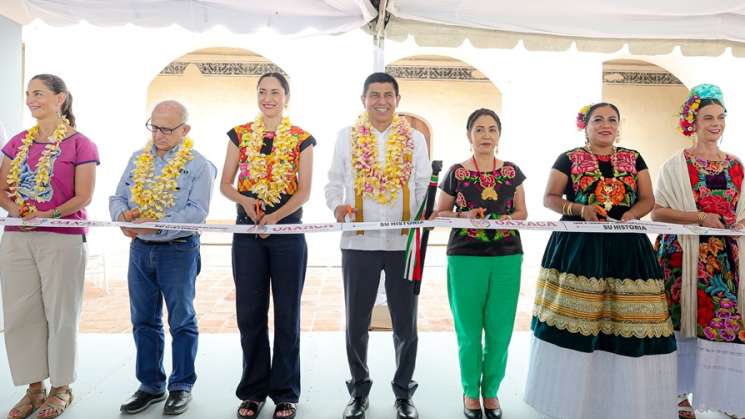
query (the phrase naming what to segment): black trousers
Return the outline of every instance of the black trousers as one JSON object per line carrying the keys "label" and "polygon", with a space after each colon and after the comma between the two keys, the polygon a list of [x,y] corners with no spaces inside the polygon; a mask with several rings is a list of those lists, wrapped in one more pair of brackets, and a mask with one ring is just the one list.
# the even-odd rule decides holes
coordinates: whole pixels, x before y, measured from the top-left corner
{"label": "black trousers", "polygon": [[347,384],[350,395],[354,397],[364,397],[368,395],[372,384],[367,364],[368,342],[368,330],[379,284],[381,271],[385,271],[385,285],[387,300],[393,327],[393,340],[396,358],[396,371],[391,384],[396,398],[407,399],[412,397],[418,385],[412,379],[415,366],[418,340],[416,323],[417,315],[417,297],[413,293],[413,285],[404,279],[404,251],[367,251],[342,249],[342,266],[344,286],[346,315],[346,348],[351,377]]}
{"label": "black trousers", "polygon": [[[240,332],[243,355],[243,374],[236,390],[237,397],[242,400],[263,400],[268,396],[275,402],[298,402],[300,394],[300,304],[307,263],[307,247],[304,235],[272,235],[264,240],[252,234],[236,234],[233,238],[232,252],[233,274],[236,290],[236,303],[237,321]],[[268,330],[268,313],[270,288],[274,305],[274,327],[273,358],[270,353]]]}

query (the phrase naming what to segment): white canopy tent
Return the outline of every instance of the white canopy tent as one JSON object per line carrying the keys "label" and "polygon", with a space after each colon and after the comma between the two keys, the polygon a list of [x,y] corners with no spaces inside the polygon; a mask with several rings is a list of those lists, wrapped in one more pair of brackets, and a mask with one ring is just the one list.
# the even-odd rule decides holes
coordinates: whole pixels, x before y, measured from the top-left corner
{"label": "white canopy tent", "polygon": [[[23,27],[39,21],[52,26],[75,25],[85,22],[95,27],[109,27],[113,29],[133,26],[145,28],[156,28],[179,27],[183,29],[180,33],[193,33],[192,39],[205,32],[222,30],[235,35],[263,34],[266,38],[301,39],[332,34],[341,34],[358,29],[377,16],[377,11],[368,0],[298,0],[273,2],[257,1],[225,0],[187,1],[175,0],[1,0],[0,5],[0,61],[4,63],[0,79],[0,91],[11,92],[0,105],[0,120],[5,120],[10,132],[15,132],[20,126],[22,83],[21,35]],[[144,44],[138,48],[148,48]]]}
{"label": "white canopy tent", "polygon": [[621,2],[612,0],[575,0],[571,2],[558,2],[551,0],[534,0],[527,2],[518,2],[501,0],[486,2],[478,0],[392,0],[388,7],[389,12],[400,18],[450,25],[526,33],[584,37],[614,38],[675,39],[706,39],[745,42],[745,2],[729,0],[691,1],[669,0],[626,0]]}
{"label": "white canopy tent", "polygon": [[4,0],[0,12],[22,24],[30,23],[33,19],[38,18],[52,25],[76,24],[82,20],[98,26],[110,26],[130,24],[146,27],[162,27],[174,24],[194,32],[201,32],[221,25],[234,33],[252,33],[269,29],[278,34],[294,34],[341,33],[356,29],[375,18],[377,11],[367,0],[299,0],[270,2],[262,1],[216,0],[198,1],[164,0]]}
{"label": "white canopy tent", "polygon": [[[690,1],[662,0],[651,2],[644,0],[580,0],[569,2],[538,0],[528,2],[465,0],[287,0],[277,2],[224,0],[5,0],[0,5],[0,14],[24,25],[38,18],[51,25],[63,25],[85,21],[97,26],[106,26],[130,24],[147,27],[160,27],[175,24],[194,32],[201,32],[217,26],[225,27],[234,33],[253,33],[269,29],[276,34],[291,35],[342,33],[359,28],[377,17],[379,7],[385,8],[391,23],[390,31],[396,38],[408,34],[424,39],[427,44],[451,45],[468,37],[485,46],[506,45],[523,35],[535,41],[534,35],[582,40],[616,40],[604,45],[619,45],[619,41],[652,40],[664,44],[706,42],[736,47],[738,53],[745,53],[745,2],[733,0]],[[494,39],[491,43],[484,41],[485,37]]]}
{"label": "white canopy tent", "polygon": [[644,55],[670,54],[677,45],[685,56],[719,56],[729,48],[735,57],[745,57],[745,1],[719,0],[708,2],[661,0],[653,2],[635,0],[619,2],[614,0],[558,2],[547,0],[520,2],[500,0],[485,2],[474,0],[388,0],[386,6],[389,20],[385,32],[386,39],[402,41],[411,35],[419,46],[458,47],[468,38],[471,45],[482,48],[513,48],[520,43],[528,50],[565,51],[573,46],[580,51],[609,53],[619,51],[627,45],[630,53]]}

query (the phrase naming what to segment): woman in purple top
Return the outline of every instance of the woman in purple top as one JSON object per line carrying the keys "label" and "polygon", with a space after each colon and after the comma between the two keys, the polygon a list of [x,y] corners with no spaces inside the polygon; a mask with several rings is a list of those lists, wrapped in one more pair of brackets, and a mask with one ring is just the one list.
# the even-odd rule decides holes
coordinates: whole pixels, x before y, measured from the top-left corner
{"label": "woman in purple top", "polygon": [[[83,289],[86,258],[86,228],[62,228],[40,227],[32,229],[6,226],[0,245],[0,262],[6,351],[14,385],[29,385],[26,394],[9,412],[8,418],[25,418],[38,409],[38,417],[44,419],[58,417],[69,405],[73,399],[69,384],[75,380],[76,343]],[[72,110],[72,97],[63,80],[54,75],[42,74],[32,78],[28,85],[26,104],[37,122],[36,126],[11,138],[4,147],[0,175],[0,206],[8,211],[9,217],[42,218],[86,219],[85,207],[90,203],[94,188],[96,167],[99,162],[97,148],[93,142],[75,130],[75,120]],[[43,381],[50,379],[51,389],[48,396]]]}

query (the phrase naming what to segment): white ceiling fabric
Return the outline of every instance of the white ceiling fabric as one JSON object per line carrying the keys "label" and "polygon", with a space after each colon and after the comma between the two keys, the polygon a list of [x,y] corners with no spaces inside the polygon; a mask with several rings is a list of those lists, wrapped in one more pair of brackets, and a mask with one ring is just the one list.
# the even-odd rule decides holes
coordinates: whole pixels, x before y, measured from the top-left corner
{"label": "white ceiling fabric", "polygon": [[730,47],[734,56],[745,56],[745,1],[721,0],[578,0],[566,1],[544,0],[514,1],[496,0],[389,0],[387,7],[392,16],[386,30],[386,36],[390,39],[401,41],[412,35],[420,46],[456,47],[468,39],[475,47],[490,48],[514,48],[521,40],[524,47],[530,50],[564,51],[574,44],[578,50],[608,53],[618,51],[627,44],[631,53],[645,55],[668,54],[678,45],[684,55],[705,56],[718,56]]}
{"label": "white ceiling fabric", "polygon": [[745,43],[745,1],[721,0],[692,1],[688,0],[577,0],[567,1],[545,0],[513,1],[499,0],[389,0],[388,11],[398,18],[441,24],[524,33],[596,38],[683,39],[727,40]]}
{"label": "white ceiling fabric", "polygon": [[37,18],[53,25],[75,24],[83,20],[98,26],[106,26],[130,24],[148,27],[160,27],[175,24],[195,32],[202,32],[220,24],[235,33],[252,33],[269,29],[279,34],[314,33],[342,33],[359,28],[377,16],[377,10],[366,0],[163,0],[1,0],[0,13],[23,24]]}
{"label": "white ceiling fabric", "polygon": [[[729,47],[735,56],[745,56],[745,1],[725,0],[576,0],[568,1],[544,0],[515,1],[497,0],[388,0],[387,9],[392,16],[386,30],[386,37],[397,41],[413,36],[418,44],[426,46],[456,47],[468,38],[474,46],[492,48],[512,48],[521,42],[527,49],[561,51],[574,45],[580,51],[614,52],[627,45],[632,54],[667,54],[679,45],[684,55],[720,55]],[[98,26],[131,24],[148,27],[158,27],[176,24],[195,32],[201,32],[220,25],[235,33],[257,33],[268,29],[280,35],[335,34],[358,29],[374,19],[378,13],[368,0],[0,0],[0,14],[25,25],[37,17],[52,25],[73,24],[83,20]]]}

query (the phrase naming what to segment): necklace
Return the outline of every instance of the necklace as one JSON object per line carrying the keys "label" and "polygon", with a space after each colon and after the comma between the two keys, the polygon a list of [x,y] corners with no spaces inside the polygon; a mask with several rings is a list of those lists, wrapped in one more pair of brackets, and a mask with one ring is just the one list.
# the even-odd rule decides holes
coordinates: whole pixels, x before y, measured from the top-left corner
{"label": "necklace", "polygon": [[134,182],[130,189],[133,202],[137,205],[137,209],[143,218],[159,220],[165,216],[165,211],[175,204],[174,192],[178,189],[178,179],[184,166],[193,158],[192,151],[193,143],[191,139],[187,137],[183,141],[178,152],[168,162],[163,168],[160,175],[156,178],[154,174],[155,158],[152,152],[152,142],[150,142],[136,159],[132,176]]}
{"label": "necklace", "polygon": [[298,190],[297,173],[299,169],[299,146],[309,135],[297,127],[293,127],[288,117],[283,117],[274,135],[271,152],[265,155],[261,153],[266,133],[263,115],[259,114],[249,129],[240,131],[240,158],[239,162],[240,174],[238,188],[240,192],[251,192],[265,205],[272,207],[280,203],[283,195],[292,195]]}
{"label": "necklace", "polygon": [[604,211],[610,211],[613,206],[623,201],[625,193],[625,187],[623,183],[616,178],[618,171],[617,151],[615,146],[612,146],[610,157],[609,157],[614,173],[612,178],[605,178],[600,169],[598,156],[593,152],[590,144],[587,144],[586,149],[594,161],[595,167],[595,177],[599,179],[598,183],[595,190],[595,197],[598,203],[603,205]]}
{"label": "necklace", "polygon": [[493,156],[493,167],[490,175],[486,173],[482,173],[475,158],[475,155],[472,156],[472,161],[478,173],[479,177],[479,181],[482,187],[484,188],[481,194],[481,199],[486,200],[498,200],[498,195],[494,188],[495,186],[496,171],[497,159]]}
{"label": "necklace", "polygon": [[372,131],[372,127],[367,112],[360,115],[352,130],[352,163],[354,170],[354,180],[355,190],[360,192],[363,196],[374,200],[380,204],[387,205],[396,200],[401,189],[408,181],[413,169],[413,150],[414,144],[412,130],[405,117],[394,114],[386,144],[385,166],[381,166],[378,160],[378,150],[377,137]]}
{"label": "necklace", "polygon": [[36,165],[34,184],[24,195],[19,191],[20,181],[23,164],[27,163],[29,150],[35,139],[39,136],[40,128],[38,124],[29,130],[24,138],[12,163],[6,179],[11,196],[19,207],[22,216],[35,211],[36,207],[25,200],[32,199],[37,202],[42,202],[42,195],[50,185],[50,173],[52,169],[52,157],[56,155],[62,141],[66,135],[69,124],[67,118],[62,118],[49,138],[50,142],[46,144]]}

